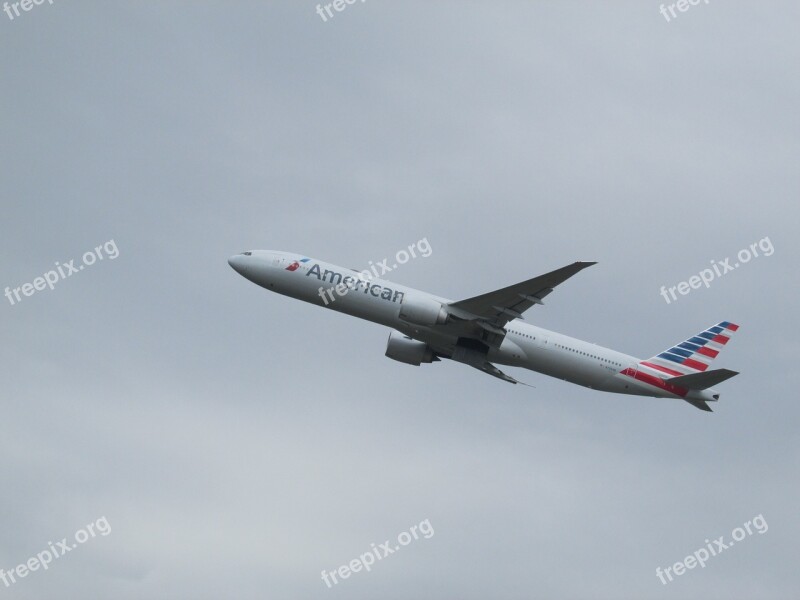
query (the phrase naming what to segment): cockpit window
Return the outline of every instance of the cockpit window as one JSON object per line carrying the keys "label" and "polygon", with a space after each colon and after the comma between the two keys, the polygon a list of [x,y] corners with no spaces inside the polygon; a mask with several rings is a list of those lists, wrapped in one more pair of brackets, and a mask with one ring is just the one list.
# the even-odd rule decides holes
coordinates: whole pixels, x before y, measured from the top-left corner
{"label": "cockpit window", "polygon": [[251,256],[252,254],[252,252],[250,251],[246,251],[242,253],[243,255],[247,256]]}

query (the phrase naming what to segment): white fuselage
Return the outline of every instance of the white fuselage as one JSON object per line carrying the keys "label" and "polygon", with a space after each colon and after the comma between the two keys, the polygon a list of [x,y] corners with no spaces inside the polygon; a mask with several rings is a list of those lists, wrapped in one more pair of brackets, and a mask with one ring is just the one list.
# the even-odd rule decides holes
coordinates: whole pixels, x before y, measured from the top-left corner
{"label": "white fuselage", "polygon": [[[449,334],[447,325],[437,325],[435,329],[408,323],[399,317],[402,302],[407,299],[425,297],[445,304],[452,301],[434,295],[375,277],[367,278],[356,271],[314,259],[299,259],[297,254],[274,251],[253,251],[249,254],[230,258],[230,265],[244,277],[271,291],[383,325],[444,351],[452,351],[458,339],[456,332]],[[490,348],[487,358],[490,362],[528,369],[590,388],[610,392],[648,396],[676,398],[680,396],[622,373],[636,368],[640,360],[635,357],[555,332],[518,320],[513,320],[506,325],[507,334],[498,348]]]}

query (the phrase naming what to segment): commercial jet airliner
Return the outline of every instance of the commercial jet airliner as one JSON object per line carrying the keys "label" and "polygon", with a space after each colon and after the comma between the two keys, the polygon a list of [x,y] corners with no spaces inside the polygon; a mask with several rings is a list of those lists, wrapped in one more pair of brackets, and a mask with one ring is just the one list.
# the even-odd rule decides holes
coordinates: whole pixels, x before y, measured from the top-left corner
{"label": "commercial jet airliner", "polygon": [[723,321],[652,357],[644,360],[523,322],[523,313],[534,305],[543,305],[543,299],[559,285],[594,262],[577,262],[529,280],[463,300],[454,301],[375,277],[368,271],[360,272],[289,252],[254,250],[230,257],[229,264],[242,276],[268,290],[380,324],[391,328],[385,355],[392,359],[415,366],[445,358],[468,365],[510,383],[521,383],[497,368],[495,364],[525,368],[589,388],[608,392],[652,397],[681,399],[702,410],[711,411],[707,403],[719,400],[719,393],[711,388],[739,373],[725,369],[709,369],[713,360],[738,328],[734,323]]}

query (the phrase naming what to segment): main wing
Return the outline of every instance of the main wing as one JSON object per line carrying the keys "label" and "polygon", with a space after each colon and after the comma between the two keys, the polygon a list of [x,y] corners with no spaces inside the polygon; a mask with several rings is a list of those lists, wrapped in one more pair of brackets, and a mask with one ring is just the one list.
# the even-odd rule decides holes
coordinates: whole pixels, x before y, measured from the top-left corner
{"label": "main wing", "polygon": [[513,285],[464,300],[448,303],[445,308],[452,319],[448,326],[457,337],[455,345],[449,353],[446,349],[437,351],[440,355],[468,365],[500,379],[513,383],[520,382],[500,370],[488,360],[489,347],[499,347],[506,334],[505,326],[512,320],[522,318],[522,313],[536,304],[543,304],[543,298],[552,292],[555,287],[582,270],[597,263],[580,261],[548,273]]}
{"label": "main wing", "polygon": [[500,289],[467,299],[454,302],[447,305],[448,312],[462,320],[479,320],[482,326],[490,330],[503,328],[510,320],[521,318],[524,312],[536,304],[543,304],[543,298],[552,292],[554,288],[582,270],[597,263],[579,261],[569,265],[537,277]]}
{"label": "main wing", "polygon": [[[520,382],[503,372],[488,360],[489,348],[499,348],[506,333],[505,326],[512,320],[522,318],[522,314],[535,304],[543,304],[543,298],[552,292],[554,288],[582,270],[597,263],[580,261],[548,273],[504,288],[467,299],[446,304],[444,308],[448,316],[446,323],[432,327],[455,338],[455,344],[432,346],[435,356],[447,358],[470,366],[505,381],[516,384]],[[404,362],[409,362],[401,358],[391,357]]]}

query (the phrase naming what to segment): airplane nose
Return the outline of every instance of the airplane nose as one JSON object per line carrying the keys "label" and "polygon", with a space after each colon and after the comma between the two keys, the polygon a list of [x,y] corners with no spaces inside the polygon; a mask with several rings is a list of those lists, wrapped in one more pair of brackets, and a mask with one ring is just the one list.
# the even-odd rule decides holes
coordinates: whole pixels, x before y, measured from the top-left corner
{"label": "airplane nose", "polygon": [[246,259],[242,254],[238,255],[231,256],[228,260],[229,265],[238,273],[243,276],[246,264]]}

